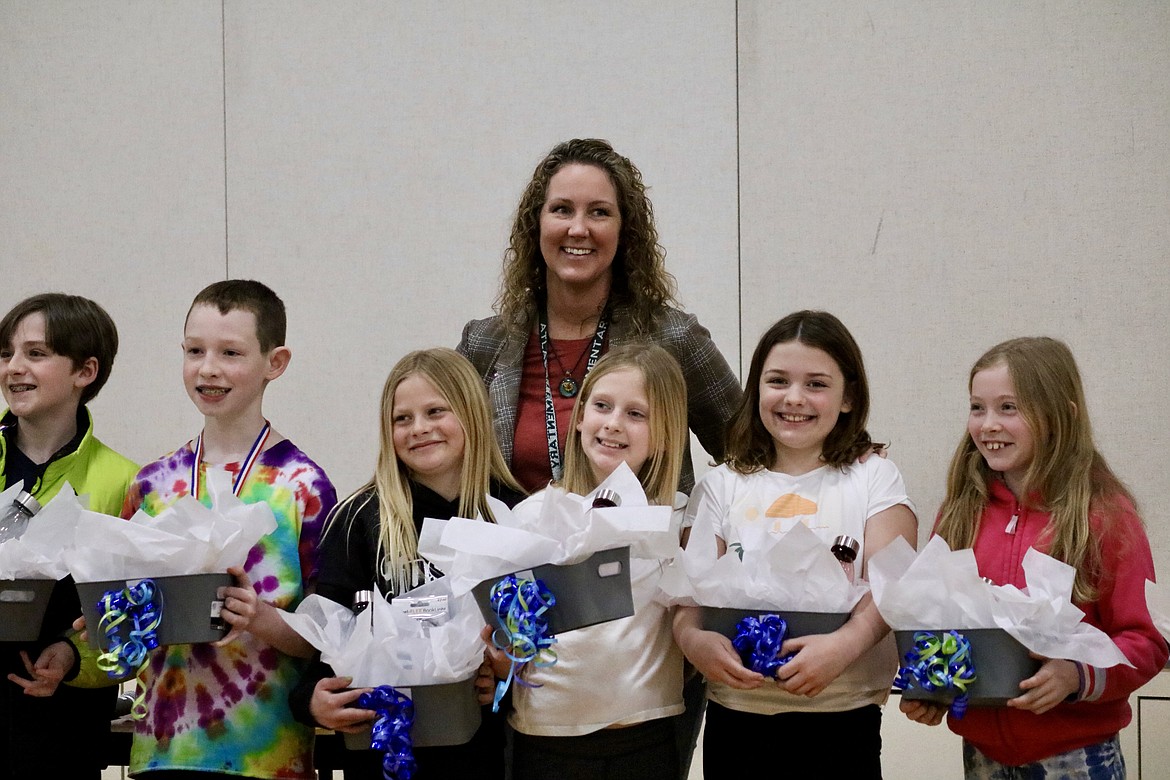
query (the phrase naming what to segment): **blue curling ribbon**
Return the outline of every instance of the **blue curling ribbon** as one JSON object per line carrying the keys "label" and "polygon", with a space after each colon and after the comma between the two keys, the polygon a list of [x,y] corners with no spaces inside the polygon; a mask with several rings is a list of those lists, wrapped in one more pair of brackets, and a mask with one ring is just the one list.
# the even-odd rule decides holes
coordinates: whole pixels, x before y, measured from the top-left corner
{"label": "blue curling ribbon", "polygon": [[745,667],[768,677],[776,678],[780,667],[793,658],[794,654],[780,656],[780,649],[787,631],[786,621],[778,615],[770,613],[758,616],[746,616],[736,624],[736,635],[732,640],[732,645],[739,653]]}
{"label": "blue curling ribbon", "polygon": [[914,644],[904,657],[905,664],[899,669],[893,686],[906,691],[917,686],[927,692],[957,693],[950,707],[950,714],[960,720],[965,714],[969,703],[968,686],[977,679],[971,653],[970,641],[958,631],[950,630],[940,635],[925,630],[914,633]]}
{"label": "blue curling ribbon", "polygon": [[383,752],[383,776],[385,780],[411,780],[417,769],[417,763],[413,753],[411,730],[414,720],[414,705],[410,698],[389,685],[383,685],[361,694],[355,704],[360,708],[376,711],[377,716],[372,727],[371,749]]}
{"label": "blue curling ribbon", "polygon": [[525,681],[517,675],[519,669],[530,662],[537,667],[547,667],[556,664],[556,654],[552,647],[557,640],[549,631],[546,613],[557,601],[540,579],[531,580],[510,574],[493,585],[490,592],[490,602],[499,627],[493,631],[492,638],[495,647],[504,651],[510,661],[508,678],[497,683],[492,706],[493,712],[498,712],[500,703],[513,679],[527,687],[541,687]]}
{"label": "blue curling ribbon", "polygon": [[[162,594],[153,580],[144,579],[131,586],[107,591],[96,605],[100,615],[97,629],[106,637],[108,650],[98,656],[96,663],[111,679],[124,679],[137,672],[147,661],[150,651],[158,647],[157,631],[162,621]],[[145,692],[140,685],[130,711],[133,719],[140,720],[146,715]]]}

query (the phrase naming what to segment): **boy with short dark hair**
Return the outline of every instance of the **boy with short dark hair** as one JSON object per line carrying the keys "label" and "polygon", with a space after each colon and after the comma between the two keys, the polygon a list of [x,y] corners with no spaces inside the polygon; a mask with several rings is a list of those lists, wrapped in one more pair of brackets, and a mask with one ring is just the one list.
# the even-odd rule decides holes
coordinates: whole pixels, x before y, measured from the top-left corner
{"label": "boy with short dark hair", "polygon": [[[85,405],[99,393],[109,376],[118,347],[117,327],[102,307],[85,297],[47,292],[21,301],[0,320],[0,389],[9,408],[0,419],[0,490],[22,481],[24,489],[45,505],[68,482],[79,496],[87,494],[90,510],[117,516],[138,466],[101,443],[94,435],[92,417]],[[86,644],[76,639],[70,625],[82,612],[71,577],[57,582],[50,598],[38,641],[28,645],[7,642],[0,646],[0,661],[9,680],[0,685],[0,778],[43,776],[98,778],[104,765],[117,690],[107,679],[81,680],[77,678]],[[106,686],[95,690],[72,686],[90,683]],[[62,744],[62,734],[69,734],[67,747]]]}
{"label": "boy with short dark hair", "polygon": [[[201,434],[173,453],[141,469],[132,485],[123,512],[124,518],[141,509],[154,516],[188,494],[210,505],[204,485],[208,465],[230,471],[237,496],[247,503],[265,502],[272,508],[278,527],[254,546],[242,568],[233,571],[252,602],[247,609],[295,609],[315,577],[317,543],[323,521],[336,502],[336,491],[320,467],[267,423],[261,409],[265,387],[285,371],[292,354],[285,345],[285,308],[275,293],[257,281],[231,280],[212,284],[197,295],[186,317],[183,344],[183,379],[188,394],[205,419]],[[142,674],[148,713],[136,728],[130,763],[131,774],[165,770],[199,773],[197,777],[313,778],[313,731],[295,721],[289,709],[288,694],[300,675],[300,666],[277,633],[284,621],[237,621],[231,611],[244,609],[241,597],[225,599],[225,616],[235,627],[227,643],[170,646],[155,652]]]}

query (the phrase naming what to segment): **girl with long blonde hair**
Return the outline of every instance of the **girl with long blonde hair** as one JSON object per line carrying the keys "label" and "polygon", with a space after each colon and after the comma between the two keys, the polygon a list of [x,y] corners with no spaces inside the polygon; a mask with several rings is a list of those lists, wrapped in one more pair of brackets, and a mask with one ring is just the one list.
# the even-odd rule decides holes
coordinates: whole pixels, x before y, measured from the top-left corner
{"label": "girl with long blonde hair", "polygon": [[[1152,622],[1145,602],[1145,581],[1155,579],[1151,550],[1132,496],[1110,468],[1094,444],[1081,377],[1071,351],[1063,342],[1043,336],[1011,339],[993,347],[975,362],[969,376],[970,408],[967,429],[951,461],[946,490],[935,531],[954,549],[973,548],[981,575],[1000,585],[1026,586],[1022,561],[1029,547],[1050,555],[1076,568],[1072,598],[1089,623],[1107,632],[1133,665],[1103,669],[1064,659],[1045,659],[1036,674],[1020,683],[1020,695],[998,708],[972,707],[961,720],[949,717],[950,728],[963,737],[964,766],[967,778],[1033,776],[1119,778],[1126,776],[1117,734],[1131,719],[1128,696],[1162,669],[1170,652]],[[911,719],[931,725],[939,724],[946,710],[937,705],[903,700],[900,707]]]}
{"label": "girl with long blonde hair", "polygon": [[[476,517],[495,522],[486,497],[492,495],[511,507],[523,496],[510,475],[493,437],[486,393],[471,363],[451,349],[435,348],[409,353],[394,366],[384,385],[381,403],[380,445],[377,466],[370,480],[338,505],[330,517],[322,538],[317,594],[349,607],[357,594],[375,587],[388,600],[440,574],[417,554],[418,537],[424,518]],[[348,689],[351,679],[334,676],[331,669],[317,660],[291,698],[294,714],[307,723],[346,732],[365,729],[375,713],[351,706],[364,689]],[[485,708],[483,723],[471,742],[464,745],[415,749],[420,779],[466,776],[503,778],[503,720]],[[346,779],[382,778],[381,753],[374,751],[342,751]],[[483,673],[490,685],[490,672],[485,666]]]}

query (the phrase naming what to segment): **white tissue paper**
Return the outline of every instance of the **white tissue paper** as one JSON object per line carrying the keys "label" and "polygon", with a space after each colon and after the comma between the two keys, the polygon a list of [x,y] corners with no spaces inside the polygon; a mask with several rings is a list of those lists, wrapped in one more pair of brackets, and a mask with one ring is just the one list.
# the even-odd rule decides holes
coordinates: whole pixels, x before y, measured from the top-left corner
{"label": "white tissue paper", "polygon": [[[77,525],[83,521],[88,522],[105,516],[85,508],[67,482],[57,494],[36,514],[20,537],[0,544],[0,579],[60,579],[70,573],[65,558],[65,550],[72,546]],[[8,506],[16,497],[22,486],[18,483],[0,494],[0,506]]]}
{"label": "white tissue paper", "polygon": [[869,589],[864,581],[851,582],[826,543],[803,524],[797,524],[778,538],[763,527],[746,527],[741,530],[744,553],[742,561],[734,550],[718,558],[714,530],[708,521],[700,521],[692,530],[689,544],[667,570],[659,584],[659,600],[666,604],[751,609],[829,613],[849,613]]}
{"label": "white tissue paper", "polygon": [[1170,589],[1165,585],[1159,585],[1147,579],[1145,590],[1148,610],[1155,626],[1165,639],[1170,642]]}
{"label": "white tissue paper", "polygon": [[216,469],[207,472],[207,486],[212,498],[213,508],[209,509],[192,497],[186,496],[154,518],[139,510],[129,521],[90,512],[77,524],[72,547],[65,554],[66,563],[76,582],[88,582],[220,572],[231,566],[243,566],[250,549],[264,536],[276,529],[276,521],[271,509],[265,502],[246,504],[232,493],[230,473]]}
{"label": "white tissue paper", "polygon": [[280,612],[282,618],[322,654],[322,660],[330,665],[337,675],[353,677],[353,687],[373,687],[390,684],[396,688],[463,681],[473,675],[482,662],[484,647],[479,634],[485,622],[470,592],[457,596],[451,590],[451,582],[444,576],[405,594],[400,599],[443,597],[448,598],[449,616],[445,619],[417,620],[376,594],[369,607],[356,615],[347,607],[315,594],[305,598],[294,613]]}
{"label": "white tissue paper", "polygon": [[868,571],[875,602],[884,620],[894,630],[920,630],[1000,628],[1039,656],[1073,660],[1101,668],[1124,664],[1132,667],[1116,644],[1102,630],[1083,622],[1084,613],[1070,602],[1075,569],[1030,547],[1022,561],[1027,585],[1023,590],[1010,585],[989,585],[980,578],[972,549],[951,551],[945,541],[936,536],[916,555],[906,540],[899,538],[870,558]]}
{"label": "white tissue paper", "polygon": [[[574,564],[599,551],[630,545],[632,558],[669,559],[679,551],[677,520],[670,506],[650,506],[637,476],[623,462],[594,492],[582,497],[552,486],[543,492],[538,511],[512,511],[493,499],[491,506],[496,524],[456,517],[450,520],[426,519],[418,542],[418,552],[448,576],[455,594],[467,592],[481,582],[548,563]],[[622,499],[619,507],[593,508],[591,503],[598,490],[614,490]]]}

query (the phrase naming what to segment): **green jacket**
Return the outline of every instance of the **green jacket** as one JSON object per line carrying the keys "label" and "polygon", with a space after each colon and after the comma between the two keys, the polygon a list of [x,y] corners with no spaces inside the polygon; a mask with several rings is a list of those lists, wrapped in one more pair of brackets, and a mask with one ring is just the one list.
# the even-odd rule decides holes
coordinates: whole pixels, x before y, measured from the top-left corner
{"label": "green jacket", "polygon": [[[51,463],[48,467],[34,495],[43,506],[56,495],[67,481],[78,496],[89,495],[88,508],[93,511],[120,517],[125,495],[139,467],[131,461],[103,444],[94,436],[92,414],[87,410],[88,428],[77,450]],[[6,462],[6,438],[0,435],[0,491],[6,487],[2,468]],[[15,418],[7,409],[0,423],[0,430],[14,424]]]}
{"label": "green jacket", "polygon": [[[56,496],[67,482],[78,496],[88,495],[88,506],[91,511],[120,517],[126,492],[137,473],[138,466],[102,443],[94,436],[92,414],[86,409],[88,427],[77,450],[50,463],[33,495],[43,505]],[[99,687],[111,685],[111,681],[94,664],[96,652],[70,629],[71,616],[57,614],[59,605],[51,601],[46,623],[68,619],[58,626],[77,650],[79,661],[77,675],[66,683],[78,687]],[[5,488],[4,466],[6,462],[7,439],[0,434],[0,491]],[[14,423],[16,417],[6,410],[0,421],[0,431]]]}

